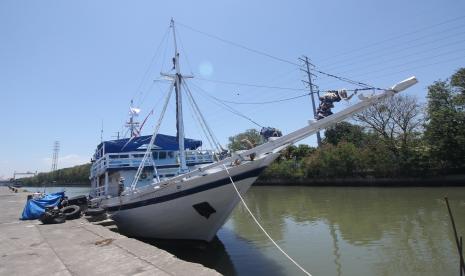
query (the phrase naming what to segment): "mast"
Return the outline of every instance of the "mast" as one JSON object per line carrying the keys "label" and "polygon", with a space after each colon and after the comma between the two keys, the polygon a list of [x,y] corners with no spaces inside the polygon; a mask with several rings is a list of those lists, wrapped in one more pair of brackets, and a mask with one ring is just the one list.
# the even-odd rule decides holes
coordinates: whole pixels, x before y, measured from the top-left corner
{"label": "mast", "polygon": [[174,68],[176,72],[174,80],[174,84],[176,96],[176,121],[177,135],[179,147],[180,159],[180,169],[179,167],[181,173],[186,172],[188,169],[186,163],[185,149],[184,142],[184,127],[183,120],[182,101],[181,84],[183,76],[181,75],[179,63],[179,55],[177,47],[175,27],[173,18],[170,25],[172,29],[174,42],[175,54],[174,59],[173,57]]}
{"label": "mast", "polygon": [[133,100],[131,100],[131,102],[129,112],[130,117],[128,123],[127,121],[126,125],[129,129],[130,133],[130,138],[139,136],[138,125],[139,127],[139,121],[138,123],[135,119],[135,117],[137,117],[140,111],[140,109],[133,106]]}

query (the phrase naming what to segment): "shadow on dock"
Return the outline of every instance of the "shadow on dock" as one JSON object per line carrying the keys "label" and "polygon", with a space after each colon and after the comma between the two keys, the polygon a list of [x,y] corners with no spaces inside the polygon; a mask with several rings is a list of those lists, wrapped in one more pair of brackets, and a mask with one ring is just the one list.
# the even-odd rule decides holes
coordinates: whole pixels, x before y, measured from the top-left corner
{"label": "shadow on dock", "polygon": [[[144,239],[133,237],[143,242],[169,252],[178,258],[189,262],[198,263],[215,270],[224,275],[285,275],[281,267],[273,260],[265,256],[250,242],[238,236],[231,230],[222,228],[214,239],[210,242],[190,240],[174,240]],[[125,234],[120,233],[114,221],[105,216],[95,217],[86,217],[86,219],[96,225],[102,226],[116,233]],[[232,255],[228,252],[232,252]]]}

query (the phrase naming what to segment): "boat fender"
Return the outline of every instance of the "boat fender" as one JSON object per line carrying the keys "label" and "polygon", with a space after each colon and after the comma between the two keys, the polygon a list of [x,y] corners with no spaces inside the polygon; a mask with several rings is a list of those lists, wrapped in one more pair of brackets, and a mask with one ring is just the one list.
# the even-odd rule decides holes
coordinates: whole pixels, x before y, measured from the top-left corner
{"label": "boat fender", "polygon": [[101,215],[105,213],[105,210],[101,208],[89,208],[85,213],[86,215],[91,216],[97,216]]}
{"label": "boat fender", "polygon": [[65,216],[67,220],[70,220],[80,218],[81,214],[81,209],[79,206],[75,205],[70,205],[61,209],[62,212]]}
{"label": "boat fender", "polygon": [[39,220],[44,224],[53,224],[64,223],[66,219],[65,215],[59,210],[57,209],[47,208],[45,212],[39,217]]}

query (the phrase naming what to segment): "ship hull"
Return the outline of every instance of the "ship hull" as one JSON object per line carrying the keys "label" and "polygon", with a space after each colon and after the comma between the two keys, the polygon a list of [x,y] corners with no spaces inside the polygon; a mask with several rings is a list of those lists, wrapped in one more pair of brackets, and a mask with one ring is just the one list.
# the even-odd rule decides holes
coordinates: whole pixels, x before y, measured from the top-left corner
{"label": "ship hull", "polygon": [[174,184],[171,191],[159,192],[141,192],[138,196],[124,202],[120,201],[107,204],[106,208],[122,233],[135,237],[154,239],[181,239],[211,241],[224,223],[240,200],[229,178],[230,174],[236,186],[242,195],[246,193],[260,174],[279,154],[274,153],[257,160],[229,168],[229,174],[224,169],[212,172],[200,177]]}

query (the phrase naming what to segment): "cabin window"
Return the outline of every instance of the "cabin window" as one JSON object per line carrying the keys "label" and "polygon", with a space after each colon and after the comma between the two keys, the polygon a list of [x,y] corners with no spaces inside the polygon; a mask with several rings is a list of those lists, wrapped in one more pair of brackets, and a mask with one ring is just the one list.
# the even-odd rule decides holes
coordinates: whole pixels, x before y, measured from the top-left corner
{"label": "cabin window", "polygon": [[163,151],[161,152],[159,152],[158,160],[159,159],[166,159],[166,157],[167,153]]}
{"label": "cabin window", "polygon": [[173,159],[174,157],[174,152],[170,152],[172,151],[168,152],[167,153],[167,158],[169,159]]}
{"label": "cabin window", "polygon": [[141,158],[145,155],[143,154],[133,154],[133,157],[136,158]]}
{"label": "cabin window", "polygon": [[119,155],[119,158],[129,158],[129,155]]}
{"label": "cabin window", "polygon": [[117,159],[120,157],[117,155],[110,155],[109,158],[112,159]]}

